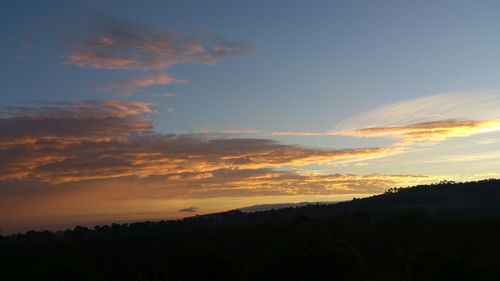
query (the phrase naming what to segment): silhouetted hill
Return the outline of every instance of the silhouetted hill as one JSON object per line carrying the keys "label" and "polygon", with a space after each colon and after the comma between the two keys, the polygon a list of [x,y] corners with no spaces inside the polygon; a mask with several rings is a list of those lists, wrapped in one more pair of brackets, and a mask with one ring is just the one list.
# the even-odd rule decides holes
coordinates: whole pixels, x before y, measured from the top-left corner
{"label": "silhouetted hill", "polygon": [[249,213],[237,210],[188,218],[176,221],[144,222],[98,226],[93,229],[79,226],[63,232],[34,231],[0,238],[0,280],[185,280],[390,280],[500,280],[500,180],[485,180],[476,182],[460,183],[447,182],[401,189],[392,189],[381,195],[333,204],[318,204]]}
{"label": "silhouetted hill", "polygon": [[500,217],[500,180],[494,179],[460,183],[445,181],[436,184],[422,185],[406,188],[391,188],[383,194],[377,195],[371,197],[336,203],[324,203],[302,204],[285,207],[278,205],[279,208],[260,211],[258,205],[255,212],[248,212],[248,209],[230,211],[187,218],[183,222],[215,225],[228,224],[240,224],[292,220],[298,216],[306,216],[312,219],[322,219],[349,214],[362,213],[369,215],[373,219],[380,219],[398,214],[411,213],[426,215],[435,219],[492,219]]}
{"label": "silhouetted hill", "polygon": [[250,212],[250,213],[254,212],[265,211],[276,210],[285,208],[296,207],[300,207],[308,205],[327,204],[331,204],[339,202],[337,201],[333,201],[329,202],[327,201],[323,201],[321,202],[310,202],[288,203],[266,204],[264,204],[254,205],[246,207],[241,208],[237,209],[244,212]]}

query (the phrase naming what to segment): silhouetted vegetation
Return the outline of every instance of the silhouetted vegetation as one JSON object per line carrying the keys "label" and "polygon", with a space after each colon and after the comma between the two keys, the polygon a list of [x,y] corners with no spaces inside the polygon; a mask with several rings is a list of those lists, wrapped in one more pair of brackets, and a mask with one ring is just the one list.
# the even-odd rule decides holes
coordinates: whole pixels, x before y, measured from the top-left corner
{"label": "silhouetted vegetation", "polygon": [[392,189],[381,195],[329,205],[313,205],[252,213],[245,213],[237,210],[174,221],[144,222],[98,226],[91,229],[81,226],[62,232],[35,231],[0,237],[0,280],[9,280],[235,280],[458,280],[500,280],[500,180],[486,180],[485,181],[464,183],[444,182],[438,184]]}

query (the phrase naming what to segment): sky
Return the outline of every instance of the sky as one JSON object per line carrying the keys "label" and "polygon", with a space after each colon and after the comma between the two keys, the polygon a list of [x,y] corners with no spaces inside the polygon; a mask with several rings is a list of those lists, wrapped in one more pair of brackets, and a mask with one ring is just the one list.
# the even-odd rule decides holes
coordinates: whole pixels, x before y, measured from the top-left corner
{"label": "sky", "polygon": [[465,181],[500,177],[500,26],[498,1],[184,1],[3,1],[0,5],[0,95],[0,228],[4,234],[35,229],[62,229],[79,225],[179,218],[261,204],[346,200],[378,194],[390,188],[437,182],[444,180]]}

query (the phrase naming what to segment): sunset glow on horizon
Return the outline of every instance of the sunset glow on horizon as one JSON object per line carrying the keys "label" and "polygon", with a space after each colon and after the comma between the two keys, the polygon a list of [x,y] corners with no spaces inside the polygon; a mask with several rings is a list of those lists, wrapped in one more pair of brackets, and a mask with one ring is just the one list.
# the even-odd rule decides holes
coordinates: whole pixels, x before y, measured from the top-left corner
{"label": "sunset glow on horizon", "polygon": [[36,229],[57,230],[75,226],[146,220],[175,219],[263,204],[340,201],[379,194],[392,187],[404,187],[447,180],[466,181],[500,177],[500,64],[498,16],[499,3],[489,2],[481,6],[465,1],[425,1],[418,3],[387,1],[382,5],[366,1],[273,2],[263,1],[153,1],[141,4],[135,1],[50,1],[41,3],[2,4],[2,19],[0,129],[0,229],[4,234]]}

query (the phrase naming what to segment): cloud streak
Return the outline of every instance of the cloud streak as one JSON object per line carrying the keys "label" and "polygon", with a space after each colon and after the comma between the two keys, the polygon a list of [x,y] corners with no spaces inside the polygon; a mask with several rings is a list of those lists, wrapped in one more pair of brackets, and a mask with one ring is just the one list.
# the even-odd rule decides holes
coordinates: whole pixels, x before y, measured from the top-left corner
{"label": "cloud streak", "polygon": [[333,134],[361,137],[382,137],[399,139],[409,143],[421,142],[430,143],[439,143],[449,138],[464,137],[500,130],[500,91],[484,91],[482,92],[467,92],[447,93],[399,102],[376,108],[365,113],[359,114],[345,120],[337,125],[337,130],[332,131]]}
{"label": "cloud streak", "polygon": [[417,142],[422,141],[434,143],[441,142],[449,138],[461,137],[465,137],[481,133],[491,132],[500,130],[500,121],[486,120],[445,120],[441,121],[425,122],[400,126],[374,127],[335,132],[339,135],[345,135],[359,137],[386,137],[400,139],[411,142]]}
{"label": "cloud streak", "polygon": [[177,183],[192,187],[191,188],[188,196],[205,198],[210,197],[224,197],[245,196],[249,197],[258,196],[280,196],[287,195],[291,196],[306,195],[332,195],[353,194],[364,195],[380,193],[390,187],[397,186],[405,186],[422,182],[429,182],[436,179],[432,177],[417,175],[392,175],[372,174],[368,175],[346,174],[318,174],[305,171],[301,172],[295,171],[279,171],[271,169],[257,169],[235,170],[226,169],[217,171],[212,176],[201,179],[194,178],[181,181]]}
{"label": "cloud streak", "polygon": [[398,102],[378,107],[363,113],[357,114],[341,122],[335,127],[334,131],[374,127],[380,127],[399,126],[411,124],[416,124],[428,122],[451,120],[500,120],[500,90],[493,90],[491,91],[476,91],[447,93],[418,98]]}
{"label": "cloud streak", "polygon": [[292,131],[284,132],[274,132],[270,135],[279,136],[336,136],[340,135],[365,138],[378,137],[396,139],[402,141],[395,146],[402,148],[417,143],[435,144],[444,141],[449,138],[466,137],[478,134],[496,131],[500,130],[500,91],[489,91],[487,92],[473,92],[451,93],[437,95],[389,104],[354,116],[339,123],[334,130],[323,132]]}
{"label": "cloud streak", "polygon": [[139,90],[147,88],[154,86],[163,86],[173,84],[186,83],[187,80],[178,79],[171,76],[167,74],[154,74],[156,75],[151,75],[140,78],[130,80],[122,82],[113,83],[109,85],[99,88],[98,91],[119,91],[126,94],[131,94]]}

